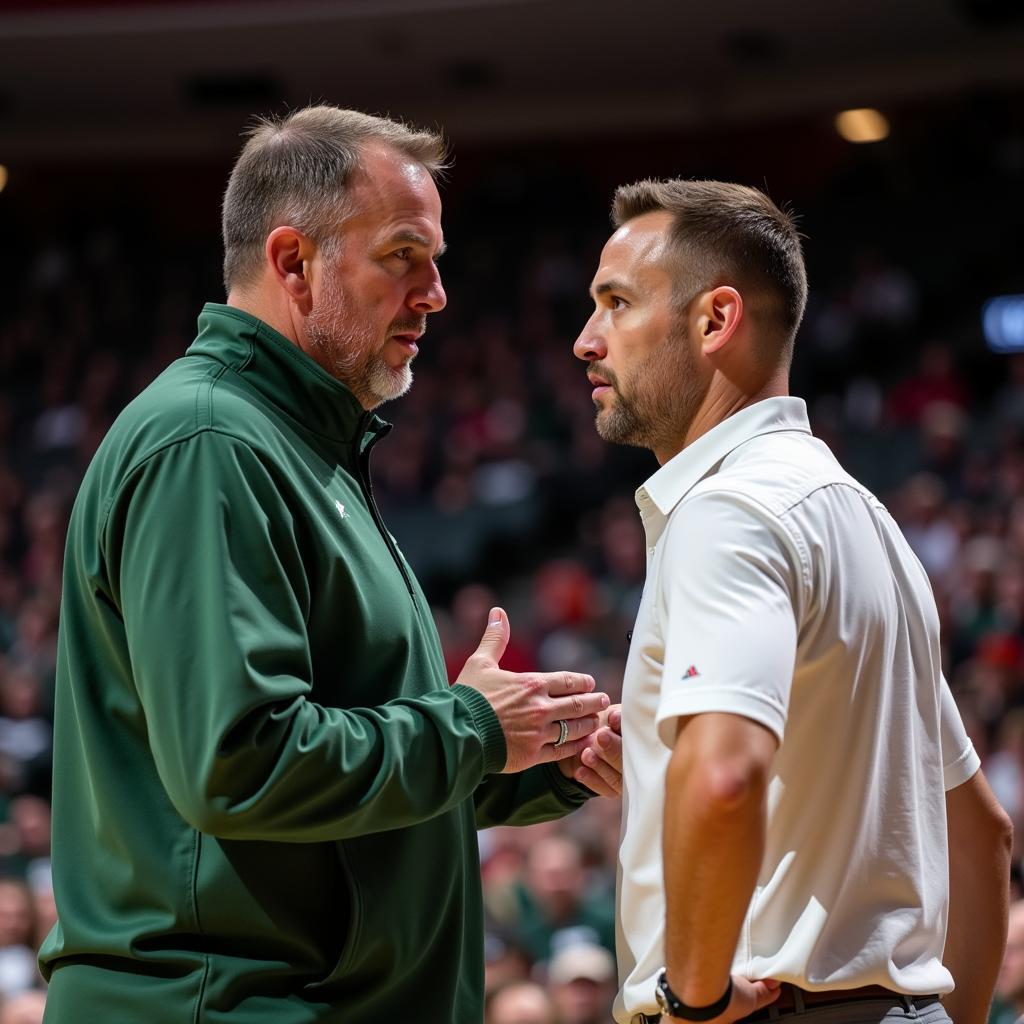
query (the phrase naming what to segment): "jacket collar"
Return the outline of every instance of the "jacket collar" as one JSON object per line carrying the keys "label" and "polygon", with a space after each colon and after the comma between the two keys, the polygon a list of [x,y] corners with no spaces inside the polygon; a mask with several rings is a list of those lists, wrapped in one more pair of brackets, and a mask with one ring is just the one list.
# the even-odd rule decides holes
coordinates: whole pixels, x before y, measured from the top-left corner
{"label": "jacket collar", "polygon": [[212,358],[233,370],[272,404],[305,429],[330,441],[349,443],[359,438],[361,445],[384,434],[390,430],[390,425],[372,413],[366,412],[350,390],[330,375],[302,350],[264,322],[240,309],[223,304],[206,303],[198,320],[199,334],[185,355]]}
{"label": "jacket collar", "polygon": [[645,526],[649,544],[655,543],[671,512],[693,487],[712,472],[733,450],[756,436],[783,431],[811,432],[804,399],[786,396],[765,399],[742,409],[718,424],[659,468],[636,492],[635,499]]}

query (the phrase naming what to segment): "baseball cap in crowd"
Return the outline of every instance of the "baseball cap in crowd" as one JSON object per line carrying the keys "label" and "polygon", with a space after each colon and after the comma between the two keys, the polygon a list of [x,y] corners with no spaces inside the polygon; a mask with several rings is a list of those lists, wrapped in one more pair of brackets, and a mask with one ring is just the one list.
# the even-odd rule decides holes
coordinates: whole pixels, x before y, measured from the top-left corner
{"label": "baseball cap in crowd", "polygon": [[614,958],[604,947],[588,944],[578,944],[566,947],[555,955],[550,962],[548,972],[549,983],[556,985],[568,984],[573,981],[582,979],[602,984],[613,979],[615,972]]}

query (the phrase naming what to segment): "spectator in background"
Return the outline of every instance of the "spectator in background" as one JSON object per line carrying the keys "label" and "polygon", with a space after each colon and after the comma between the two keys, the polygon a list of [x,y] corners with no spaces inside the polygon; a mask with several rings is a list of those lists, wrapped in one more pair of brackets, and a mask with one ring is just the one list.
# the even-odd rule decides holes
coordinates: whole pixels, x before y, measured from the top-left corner
{"label": "spectator in background", "polygon": [[900,524],[905,537],[924,566],[935,585],[945,583],[959,553],[960,538],[956,529],[948,517],[945,488],[941,479],[933,474],[920,473],[913,476],[905,485],[903,491],[903,507]]}
{"label": "spectator in background", "polygon": [[920,422],[919,439],[921,451],[919,456],[924,472],[932,474],[941,480],[950,498],[959,499],[965,492],[968,482],[965,478],[966,465],[967,419],[962,409],[958,406],[948,402],[932,402],[924,408]]}
{"label": "spectator in background", "polygon": [[46,1000],[45,993],[40,991],[29,991],[17,995],[0,1005],[0,1024],[43,1024]]}
{"label": "spectator in background", "polygon": [[9,869],[30,880],[40,877],[47,877],[50,869],[51,835],[51,812],[49,800],[30,793],[24,793],[12,799],[9,805],[9,835],[13,835],[14,845],[6,861]]}
{"label": "spectator in background", "polygon": [[943,403],[961,412],[967,407],[969,397],[962,373],[957,372],[952,350],[945,342],[933,341],[924,345],[919,352],[917,373],[898,383],[891,392],[889,403],[890,413],[896,423],[912,426],[921,423],[929,407],[937,403]]}
{"label": "spectator in background", "polygon": [[858,255],[855,266],[853,282],[850,288],[850,304],[854,315],[861,325],[868,330],[881,330],[889,337],[906,330],[916,317],[919,299],[917,286],[912,276],[903,268],[887,260],[884,254],[873,248],[865,248]]}
{"label": "spectator in background", "polygon": [[45,869],[40,865],[29,873],[26,880],[32,896],[35,931],[32,946],[33,950],[37,950],[46,936],[57,921],[57,912],[53,893],[51,872],[48,864]]}
{"label": "spectator in background", "polygon": [[[67,512],[63,498],[53,490],[42,490],[32,495],[26,504],[23,519],[27,547],[22,564],[23,579],[41,596],[50,601],[49,618],[44,621],[43,627],[52,633],[56,628],[55,605],[60,593],[62,567],[67,526]],[[34,631],[30,641],[35,642],[40,635]]]}
{"label": "spectator in background", "polygon": [[49,761],[52,739],[52,726],[41,712],[41,686],[38,678],[30,668],[0,658],[0,755],[8,761],[15,772],[19,790],[29,784],[41,765]]}
{"label": "spectator in background", "polygon": [[484,943],[485,963],[485,991],[487,995],[514,982],[521,982],[529,980],[532,966],[532,960],[528,953],[505,929],[490,928],[486,934]]}
{"label": "spectator in background", "polygon": [[32,988],[40,983],[35,954],[36,926],[32,897],[29,888],[21,879],[0,877],[0,994],[5,999]]}
{"label": "spectator in background", "polygon": [[[17,620],[22,594],[21,578],[12,566],[0,561],[0,656],[10,650],[17,638]],[[3,553],[4,529],[11,519],[0,507],[0,559]]]}
{"label": "spectator in background", "polygon": [[511,983],[494,991],[488,998],[485,1013],[484,1024],[564,1024],[558,1017],[552,998],[542,986],[534,982],[523,981]]}
{"label": "spectator in background", "polygon": [[998,620],[996,604],[996,579],[1004,554],[1004,544],[998,537],[979,535],[972,537],[963,547],[949,592],[950,622],[944,622],[944,640],[950,649],[950,657],[958,664],[970,657],[981,637],[996,627]]}
{"label": "spectator in background", "polygon": [[537,653],[540,668],[550,668],[557,664],[566,664],[594,666],[598,653],[594,641],[588,636],[587,629],[596,609],[597,588],[592,575],[586,566],[576,559],[561,558],[550,560],[536,572],[533,582],[533,597],[538,633]]}
{"label": "spectator in background", "polygon": [[606,892],[590,892],[588,874],[584,871],[582,852],[577,841],[568,835],[552,834],[535,842],[528,851],[523,881],[518,888],[518,909],[515,933],[535,961],[544,962],[565,945],[583,941],[614,950],[614,906]]}
{"label": "spectator in background", "polygon": [[616,984],[615,961],[611,954],[603,947],[590,944],[574,944],[561,949],[551,960],[548,971],[548,985],[562,1024],[612,1024],[611,1004],[615,994]]}
{"label": "spectator in background", "polygon": [[1021,699],[1021,681],[1024,668],[1024,640],[1015,633],[1000,629],[983,634],[979,639],[972,658],[960,666],[957,683],[963,680],[963,687],[971,692],[973,708],[992,731],[996,729],[1003,715]]}
{"label": "spectator in background", "polygon": [[993,419],[998,430],[1016,440],[1024,439],[1024,353],[1016,353],[1006,357],[1005,364],[1007,372],[1005,382],[995,397],[993,404]]}
{"label": "spectator in background", "polygon": [[1019,855],[1024,845],[1024,707],[1015,707],[1006,712],[999,721],[994,749],[985,762],[984,769],[993,791],[1002,806],[1013,820],[1015,831],[1015,852]]}

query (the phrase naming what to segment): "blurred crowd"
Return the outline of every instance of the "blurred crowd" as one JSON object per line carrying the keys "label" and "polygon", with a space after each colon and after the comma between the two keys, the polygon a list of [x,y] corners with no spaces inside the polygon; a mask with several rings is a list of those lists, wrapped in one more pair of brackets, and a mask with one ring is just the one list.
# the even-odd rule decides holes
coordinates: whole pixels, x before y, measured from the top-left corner
{"label": "blurred crowd", "polygon": [[[632,492],[657,467],[648,453],[606,446],[594,432],[590,389],[570,347],[587,314],[587,290],[604,226],[558,232],[531,222],[515,225],[513,249],[465,238],[464,256],[442,264],[451,310],[432,319],[409,396],[382,410],[397,430],[374,451],[376,492],[388,524],[419,574],[431,600],[452,679],[476,646],[492,604],[507,608],[513,629],[504,667],[587,670],[616,699],[644,578],[646,551]],[[795,390],[807,398],[813,425],[849,469],[880,493],[932,578],[943,626],[945,670],[993,788],[1024,834],[1024,355],[995,356],[985,352],[977,306],[961,299],[939,329],[926,311],[936,291],[909,261],[870,247],[823,255],[828,239],[809,247],[813,299],[798,345]],[[55,918],[48,862],[53,690],[64,534],[76,488],[89,459],[121,406],[190,343],[201,302],[217,300],[215,238],[201,258],[164,250],[157,266],[140,267],[131,229],[104,221],[26,249],[16,295],[0,315],[0,1024],[39,1022],[44,998],[34,952]],[[608,1024],[614,987],[614,889],[619,807],[616,801],[596,800],[561,823],[481,833],[480,844],[487,913],[487,1024]],[[451,249],[457,252],[465,219],[448,226]]]}

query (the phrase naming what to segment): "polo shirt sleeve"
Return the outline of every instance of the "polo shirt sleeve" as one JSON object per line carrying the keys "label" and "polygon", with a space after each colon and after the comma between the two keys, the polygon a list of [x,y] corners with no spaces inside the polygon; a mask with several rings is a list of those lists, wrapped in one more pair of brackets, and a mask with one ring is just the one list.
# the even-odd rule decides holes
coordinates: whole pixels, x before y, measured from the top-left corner
{"label": "polo shirt sleeve", "polygon": [[690,497],[673,512],[661,541],[664,548],[655,579],[657,607],[664,644],[662,683],[656,720],[659,737],[670,748],[674,745],[678,717],[722,711],[752,719],[770,730],[782,743],[797,647],[797,612],[802,575],[799,549],[779,519],[750,498],[733,492],[711,491]]}
{"label": "polo shirt sleeve", "polygon": [[980,760],[967,733],[947,682],[943,676],[940,681],[940,737],[945,791],[950,791],[968,781],[980,769]]}

